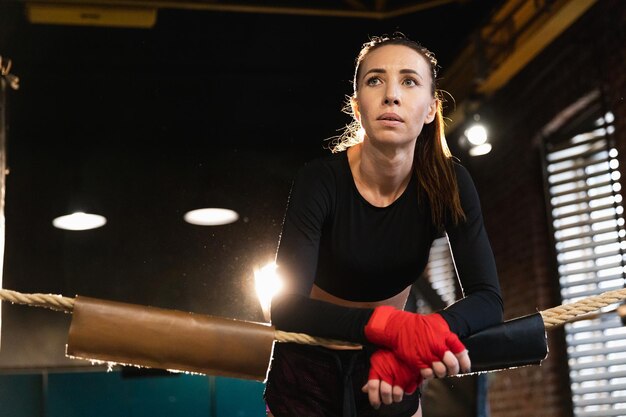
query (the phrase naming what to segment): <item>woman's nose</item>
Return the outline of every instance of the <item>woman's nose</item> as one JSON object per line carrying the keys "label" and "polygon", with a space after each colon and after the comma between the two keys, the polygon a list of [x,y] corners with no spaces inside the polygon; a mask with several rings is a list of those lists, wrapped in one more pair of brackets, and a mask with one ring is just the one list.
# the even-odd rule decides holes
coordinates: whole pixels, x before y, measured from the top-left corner
{"label": "woman's nose", "polygon": [[386,105],[399,105],[400,103],[399,95],[396,90],[397,89],[389,87],[385,92],[384,103]]}
{"label": "woman's nose", "polygon": [[399,99],[396,97],[386,97],[385,101],[383,102],[387,105],[393,104],[395,105],[399,105],[400,103]]}

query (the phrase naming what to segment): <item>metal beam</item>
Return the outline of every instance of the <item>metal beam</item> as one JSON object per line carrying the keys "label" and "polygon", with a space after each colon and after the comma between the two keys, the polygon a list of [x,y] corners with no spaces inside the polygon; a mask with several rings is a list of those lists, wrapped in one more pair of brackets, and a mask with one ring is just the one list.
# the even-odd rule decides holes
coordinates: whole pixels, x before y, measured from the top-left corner
{"label": "metal beam", "polygon": [[488,97],[500,89],[581,16],[595,4],[598,0],[559,0],[552,2],[545,0],[508,0],[501,8],[494,12],[489,22],[478,31],[473,41],[467,46],[442,77],[442,87],[455,97],[458,106],[446,114],[448,121],[446,132],[454,131],[464,121],[466,116],[477,104],[473,98],[478,97]]}
{"label": "metal beam", "polygon": [[75,5],[41,4],[34,4],[30,3],[26,5],[26,14],[29,22],[37,24],[66,24],[86,26],[124,27],[131,28],[152,28],[156,22],[157,13],[156,9],[136,7],[122,7],[118,6],[114,7]]}
{"label": "metal beam", "polygon": [[596,3],[597,0],[563,0],[550,7],[556,10],[555,12],[529,26],[527,30],[520,35],[520,42],[502,63],[490,73],[486,80],[478,85],[478,92],[486,94],[490,94],[498,90],[512,78],[555,39],[569,27],[592,6]]}
{"label": "metal beam", "polygon": [[387,9],[388,4],[386,0],[376,0],[374,6],[369,8],[357,0],[349,0],[345,2],[352,8],[331,8],[295,5],[291,6],[282,6],[269,4],[232,3],[217,2],[213,0],[187,0],[183,1],[169,0],[37,0],[33,1],[27,0],[22,0],[25,4],[34,6],[53,5],[60,7],[70,7],[131,8],[151,10],[169,9],[193,10],[250,13],[273,14],[359,18],[382,20],[425,10],[463,0],[414,0],[412,4],[391,9]]}

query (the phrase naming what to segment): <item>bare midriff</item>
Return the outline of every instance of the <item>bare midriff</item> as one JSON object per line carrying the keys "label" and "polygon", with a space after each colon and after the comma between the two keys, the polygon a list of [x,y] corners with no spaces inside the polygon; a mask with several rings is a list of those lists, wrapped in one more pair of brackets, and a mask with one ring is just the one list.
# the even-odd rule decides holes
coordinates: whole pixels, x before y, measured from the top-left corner
{"label": "bare midriff", "polygon": [[[404,308],[410,291],[410,285],[401,292],[390,298],[378,301],[369,302],[351,301],[337,297],[323,290],[314,284],[310,294],[310,298],[327,302],[346,307],[357,308],[375,308],[379,306],[391,306],[401,310]],[[361,349],[361,347],[353,347],[338,345],[323,345],[325,347],[338,350],[357,349]]]}

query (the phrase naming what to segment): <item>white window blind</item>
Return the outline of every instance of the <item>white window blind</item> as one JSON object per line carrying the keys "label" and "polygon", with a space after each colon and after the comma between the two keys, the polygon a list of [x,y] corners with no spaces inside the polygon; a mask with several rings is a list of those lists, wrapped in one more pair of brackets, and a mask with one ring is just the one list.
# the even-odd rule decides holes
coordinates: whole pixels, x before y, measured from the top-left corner
{"label": "white window blind", "polygon": [[447,305],[454,303],[457,295],[456,286],[457,279],[454,265],[451,254],[447,236],[435,239],[431,247],[428,263],[424,273],[433,288],[441,298],[443,302]]}
{"label": "white window blind", "polygon": [[[626,246],[619,166],[616,149],[611,146],[610,138],[614,130],[614,117],[610,112],[602,115],[597,104],[584,109],[585,114],[552,134],[544,143],[546,191],[553,229],[561,291],[563,302],[571,302],[607,291],[624,287]],[[590,320],[582,320],[567,325],[565,329],[574,413],[575,417],[592,417],[626,416],[626,330],[616,313],[607,313]],[[615,305],[605,308],[604,313],[615,309]]]}
{"label": "white window blind", "polygon": [[[428,262],[421,278],[413,285],[412,292],[412,296],[416,306],[411,306],[410,310],[423,314],[427,314],[449,305],[455,302],[457,297],[457,281],[455,269],[447,238],[445,235],[434,240],[431,246]],[[430,304],[434,301],[434,305]]]}

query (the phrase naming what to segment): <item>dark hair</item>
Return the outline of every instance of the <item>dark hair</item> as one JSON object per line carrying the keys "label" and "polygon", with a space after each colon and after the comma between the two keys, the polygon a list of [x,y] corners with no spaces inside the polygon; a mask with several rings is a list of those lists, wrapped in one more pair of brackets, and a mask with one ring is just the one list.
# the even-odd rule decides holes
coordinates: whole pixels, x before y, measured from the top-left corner
{"label": "dark hair", "polygon": [[430,204],[433,223],[437,226],[442,227],[448,213],[455,224],[466,218],[461,206],[453,160],[444,135],[444,126],[442,110],[442,96],[437,87],[437,74],[438,68],[437,61],[433,53],[420,44],[409,39],[401,33],[397,32],[390,36],[373,37],[369,42],[364,43],[356,60],[353,84],[354,92],[344,110],[353,115],[353,122],[345,128],[343,134],[336,139],[331,148],[333,152],[342,151],[362,141],[363,137],[362,127],[352,112],[351,102],[358,96],[358,82],[361,64],[370,52],[386,45],[400,45],[408,47],[414,50],[422,56],[430,66],[431,82],[431,91],[433,96],[437,101],[437,111],[433,123],[425,124],[417,140],[414,157],[414,165],[418,181],[420,199],[426,197]]}

